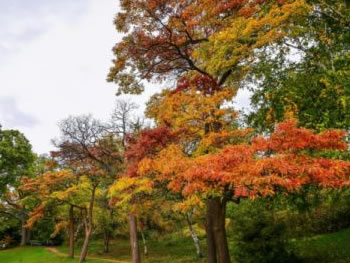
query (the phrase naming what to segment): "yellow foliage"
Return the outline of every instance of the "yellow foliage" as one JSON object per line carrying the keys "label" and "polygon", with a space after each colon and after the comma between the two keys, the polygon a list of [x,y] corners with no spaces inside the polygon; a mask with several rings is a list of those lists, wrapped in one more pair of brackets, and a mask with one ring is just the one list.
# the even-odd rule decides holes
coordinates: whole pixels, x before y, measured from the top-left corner
{"label": "yellow foliage", "polygon": [[146,113],[148,117],[154,118],[160,124],[164,123],[169,124],[175,129],[185,129],[192,134],[204,135],[204,129],[205,125],[215,122],[226,122],[224,117],[228,116],[235,117],[237,113],[230,109],[223,109],[218,106],[222,105],[225,101],[230,101],[236,93],[236,90],[230,89],[224,89],[216,92],[212,95],[204,94],[198,91],[194,88],[192,88],[187,91],[172,93],[168,90],[163,91],[160,95],[157,102],[149,106]]}

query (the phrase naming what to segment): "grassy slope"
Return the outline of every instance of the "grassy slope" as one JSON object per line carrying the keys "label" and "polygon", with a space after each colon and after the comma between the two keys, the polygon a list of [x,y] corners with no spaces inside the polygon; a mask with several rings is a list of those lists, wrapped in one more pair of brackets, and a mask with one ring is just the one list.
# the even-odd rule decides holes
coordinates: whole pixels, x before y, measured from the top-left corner
{"label": "grassy slope", "polygon": [[311,263],[315,262],[320,263],[350,263],[350,229],[346,229],[339,232],[329,234],[321,235],[299,241],[295,241],[293,242],[296,248],[297,253],[303,257],[307,263]]}
{"label": "grassy slope", "polygon": [[[317,236],[307,239],[293,241],[297,254],[302,255],[306,263],[350,263],[350,228],[336,233]],[[193,245],[189,238],[180,238],[172,240],[158,241],[149,242],[150,255],[142,261],[145,263],[204,263],[206,259],[198,260],[195,257]],[[41,247],[26,247],[22,248],[18,248],[2,251],[0,251],[0,263],[71,263],[78,262],[78,259],[73,260],[52,254]],[[111,252],[107,254],[102,253],[103,249],[102,242],[98,241],[92,241],[89,252],[89,256],[93,257],[108,258],[126,261],[130,262],[129,249],[129,244],[127,240],[116,240],[111,243]],[[101,263],[104,261],[88,260],[87,263]],[[64,252],[68,250],[64,247],[60,247],[59,250]],[[205,248],[205,242],[203,239],[201,247]],[[75,251],[78,255],[79,250]]]}

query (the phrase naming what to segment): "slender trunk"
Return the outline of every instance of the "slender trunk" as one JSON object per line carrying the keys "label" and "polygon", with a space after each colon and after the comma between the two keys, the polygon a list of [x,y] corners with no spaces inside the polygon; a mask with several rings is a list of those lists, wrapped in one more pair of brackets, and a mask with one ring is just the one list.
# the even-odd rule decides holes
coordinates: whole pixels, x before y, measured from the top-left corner
{"label": "slender trunk", "polygon": [[139,231],[141,232],[142,242],[143,240],[144,255],[147,256],[148,256],[148,252],[147,243],[145,237],[144,232],[143,230]]}
{"label": "slender trunk", "polygon": [[95,197],[96,186],[94,186],[92,190],[92,193],[89,205],[88,213],[86,218],[85,219],[85,237],[81,252],[79,262],[81,263],[85,261],[88,252],[88,248],[92,231],[93,225],[93,209]]}
{"label": "slender trunk", "polygon": [[196,254],[198,258],[201,258],[203,256],[201,250],[198,236],[194,229],[193,228],[192,224],[193,226],[192,218],[190,213],[187,213],[185,217],[188,224],[192,239],[193,239],[194,245],[196,250]]}
{"label": "slender trunk", "polygon": [[26,223],[25,212],[23,208],[20,215],[21,225],[21,241],[20,246],[25,246],[27,243],[27,228],[25,226]]}
{"label": "slender trunk", "polygon": [[68,256],[72,258],[74,258],[74,242],[75,244],[74,235],[74,208],[71,204],[69,211],[69,252]]}
{"label": "slender trunk", "polygon": [[84,222],[82,221],[80,221],[77,226],[74,234],[74,242],[77,242],[79,235],[80,232],[82,227],[84,224]]}
{"label": "slender trunk", "polygon": [[104,232],[104,253],[108,253],[109,252],[109,248],[110,234],[108,229],[105,229]]}
{"label": "slender trunk", "polygon": [[90,243],[90,238],[92,230],[90,224],[88,223],[89,226],[86,227],[85,232],[85,236],[83,244],[79,262],[81,263],[85,261],[88,251],[89,241]]}
{"label": "slender trunk", "polygon": [[225,225],[226,205],[226,201],[224,200],[221,201],[220,198],[213,198],[209,200],[208,205],[209,215],[213,222],[212,225],[213,229],[212,230],[214,238],[215,246],[216,253],[217,263],[231,263],[229,252],[226,232]]}
{"label": "slender trunk", "polygon": [[130,212],[129,217],[130,236],[131,251],[132,253],[132,263],[141,263],[141,259],[140,256],[138,243],[137,236],[137,229],[136,216]]}

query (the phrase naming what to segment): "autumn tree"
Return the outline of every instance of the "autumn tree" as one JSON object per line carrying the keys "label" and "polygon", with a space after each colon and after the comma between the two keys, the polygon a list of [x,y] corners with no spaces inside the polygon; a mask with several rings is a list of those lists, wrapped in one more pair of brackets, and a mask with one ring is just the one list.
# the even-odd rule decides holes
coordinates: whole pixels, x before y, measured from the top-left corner
{"label": "autumn tree", "polygon": [[[181,193],[189,202],[205,200],[212,200],[206,205],[216,209],[208,211],[213,212],[208,215],[207,220],[212,220],[216,236],[212,239],[215,249],[223,250],[222,242],[226,241],[224,226],[225,222],[225,204],[232,199],[239,202],[240,198],[251,198],[273,196],[278,193],[296,193],[305,187],[314,186],[324,188],[339,188],[346,187],[349,183],[350,162],[325,158],[320,153],[331,150],[346,151],[345,133],[341,131],[331,130],[320,134],[316,134],[309,130],[296,127],[296,121],[290,121],[281,124],[272,135],[266,138],[260,137],[253,138],[250,143],[243,143],[224,146],[222,150],[192,158],[187,156],[179,145],[171,144],[160,152],[155,158],[146,158],[141,162],[139,171],[140,177],[152,175],[166,183],[169,189],[176,193]],[[218,262],[225,262],[223,258],[217,257]],[[217,251],[217,255],[225,255],[223,251]]]}
{"label": "autumn tree", "polygon": [[[198,1],[194,2],[182,1],[155,1],[121,1],[122,10],[117,16],[115,22],[118,30],[125,33],[125,37],[114,48],[115,59],[107,80],[115,82],[119,85],[118,93],[140,93],[143,89],[142,81],[156,80],[162,82],[167,79],[176,79],[176,84],[174,90],[166,90],[152,98],[148,113],[160,125],[164,125],[175,131],[182,129],[188,132],[178,146],[187,158],[205,156],[220,149],[227,144],[241,143],[246,131],[236,131],[231,124],[235,115],[234,111],[224,108],[226,102],[230,102],[235,95],[239,87],[243,86],[257,63],[262,60],[256,54],[265,54],[263,50],[289,38],[291,24],[296,24],[313,9],[306,1]],[[232,191],[228,190],[228,196],[223,192],[206,196],[207,204],[207,237],[209,262],[230,262],[224,225],[226,201],[232,197]],[[177,172],[183,175],[183,170]]]}
{"label": "autumn tree", "polygon": [[53,207],[59,208],[65,212],[64,216],[63,214],[55,213],[56,221],[55,231],[51,235],[55,235],[60,232],[63,227],[68,227],[69,249],[68,254],[70,257],[74,257],[74,224],[75,226],[74,210],[78,208],[82,210],[84,209],[84,205],[82,203],[82,196],[86,195],[86,190],[79,193],[80,187],[78,187],[79,182],[74,174],[68,170],[60,170],[56,171],[51,169],[41,175],[34,178],[25,178],[22,180],[21,189],[26,192],[30,193],[39,201],[36,206],[30,214],[28,219],[26,225],[29,228],[33,227],[38,221],[45,219],[45,213]]}
{"label": "autumn tree", "polygon": [[80,257],[80,262],[84,261],[88,251],[88,247],[93,228],[93,213],[96,197],[96,189],[100,186],[106,194],[108,186],[113,180],[116,175],[121,168],[123,160],[120,147],[121,140],[113,134],[108,133],[108,126],[95,119],[90,115],[82,115],[84,116],[70,117],[64,120],[60,123],[61,139],[55,142],[59,150],[57,153],[68,166],[75,171],[73,172],[80,176],[85,176],[88,180],[91,187],[89,204],[83,219],[85,230],[85,237]]}
{"label": "autumn tree", "polygon": [[[125,167],[121,174],[122,175],[130,174],[130,170],[132,166],[125,161],[129,158],[125,155],[130,143],[130,140],[143,128],[144,124],[144,120],[140,118],[135,118],[133,114],[136,108],[137,110],[137,105],[131,102],[128,102],[124,100],[117,100],[116,105],[112,114],[111,125],[111,131],[116,134],[120,136],[122,144],[122,148]],[[130,241],[132,257],[134,262],[140,262],[140,255],[137,234],[137,220],[136,215],[133,209],[130,209],[128,217],[129,217],[129,223]],[[114,184],[118,184],[119,177],[114,183]]]}

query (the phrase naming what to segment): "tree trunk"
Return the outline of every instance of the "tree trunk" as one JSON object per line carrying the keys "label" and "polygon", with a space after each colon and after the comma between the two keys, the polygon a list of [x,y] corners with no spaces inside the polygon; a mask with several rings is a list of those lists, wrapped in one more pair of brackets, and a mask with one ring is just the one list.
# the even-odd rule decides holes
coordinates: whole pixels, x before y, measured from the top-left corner
{"label": "tree trunk", "polygon": [[144,254],[146,256],[148,256],[148,251],[147,244],[143,230],[141,230],[142,242],[143,240]]}
{"label": "tree trunk", "polygon": [[27,243],[27,228],[25,226],[26,223],[25,212],[23,208],[20,215],[21,225],[21,239],[20,246],[25,246]]}
{"label": "tree trunk", "polygon": [[198,258],[201,258],[203,256],[201,250],[198,236],[196,232],[194,230],[192,226],[193,225],[192,218],[190,213],[187,213],[185,216],[188,224],[192,239],[193,239],[194,245],[196,250],[196,254]]}
{"label": "tree trunk", "polygon": [[[82,248],[80,256],[80,258],[79,262],[81,263],[85,261],[88,252],[89,240],[90,242],[91,230],[92,230],[91,226],[87,226],[89,227],[86,227],[85,234],[84,242]],[[90,225],[89,223],[88,225]]]}
{"label": "tree trunk", "polygon": [[136,218],[134,214],[130,213],[129,216],[130,237],[131,250],[132,256],[132,263],[141,263],[141,260],[139,250],[137,235],[137,227]]}
{"label": "tree trunk", "polygon": [[207,251],[207,262],[210,263],[217,263],[217,258],[215,242],[214,233],[214,221],[215,215],[213,210],[212,212],[212,207],[210,204],[210,200],[208,200],[207,203],[206,225],[206,231]]}
{"label": "tree trunk", "polygon": [[95,197],[96,186],[93,186],[91,197],[89,205],[88,213],[85,219],[85,237],[81,252],[79,262],[81,263],[85,261],[88,252],[88,248],[92,231],[93,225],[93,209]]}
{"label": "tree trunk", "polygon": [[104,253],[108,253],[109,251],[109,247],[110,235],[109,230],[105,229],[104,232]]}
{"label": "tree trunk", "polygon": [[78,221],[80,221],[77,225],[74,235],[74,242],[78,242],[77,241],[79,237],[79,235],[81,231],[81,229],[84,224],[84,222],[80,220]]}
{"label": "tree trunk", "polygon": [[26,238],[26,244],[30,244],[29,243],[31,239],[31,235],[32,235],[31,229],[27,229]]}
{"label": "tree trunk", "polygon": [[231,263],[228,246],[226,231],[225,226],[226,204],[225,198],[221,202],[221,199],[216,197],[208,200],[207,212],[211,222],[207,225],[209,225],[211,229],[214,241],[215,246],[216,256],[217,263]]}
{"label": "tree trunk", "polygon": [[69,252],[68,256],[72,258],[74,258],[74,242],[75,244],[74,235],[74,208],[71,204],[69,211]]}

